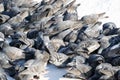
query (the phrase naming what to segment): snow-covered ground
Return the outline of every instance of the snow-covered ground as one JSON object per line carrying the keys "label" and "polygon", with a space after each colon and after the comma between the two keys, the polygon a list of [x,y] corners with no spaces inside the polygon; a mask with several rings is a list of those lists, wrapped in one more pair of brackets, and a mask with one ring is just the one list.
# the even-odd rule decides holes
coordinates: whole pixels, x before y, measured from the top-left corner
{"label": "snow-covered ground", "polygon": [[118,26],[116,27],[120,27],[120,4],[119,6],[120,0],[76,0],[77,2],[75,3],[81,3],[81,5],[78,9],[78,14],[80,19],[82,16],[94,13],[97,13],[106,12],[106,15],[110,17],[101,21],[104,22],[113,22]]}
{"label": "snow-covered ground", "polygon": [[[52,65],[48,65],[47,71],[48,69],[48,74],[45,76],[49,78],[48,80],[59,80],[59,78],[60,78],[66,73],[65,69],[61,69],[56,67],[57,66]],[[52,72],[52,73],[51,74],[51,72]]]}

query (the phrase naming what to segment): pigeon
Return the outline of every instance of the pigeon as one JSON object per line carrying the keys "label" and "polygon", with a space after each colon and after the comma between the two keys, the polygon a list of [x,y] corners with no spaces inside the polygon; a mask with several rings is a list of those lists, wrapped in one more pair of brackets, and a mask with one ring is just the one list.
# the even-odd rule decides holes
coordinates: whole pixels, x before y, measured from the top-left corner
{"label": "pigeon", "polygon": [[8,46],[10,45],[6,42],[4,42],[3,47],[3,52],[13,61],[19,59],[24,59],[25,57],[24,50],[22,50],[16,47],[14,47]]}

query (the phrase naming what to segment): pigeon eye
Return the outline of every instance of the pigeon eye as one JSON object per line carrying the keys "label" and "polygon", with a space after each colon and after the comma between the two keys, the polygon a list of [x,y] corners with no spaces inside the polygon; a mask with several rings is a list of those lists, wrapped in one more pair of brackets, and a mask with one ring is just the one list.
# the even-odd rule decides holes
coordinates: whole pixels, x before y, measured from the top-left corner
{"label": "pigeon eye", "polygon": [[35,75],[32,77],[35,79],[39,79],[39,76]]}

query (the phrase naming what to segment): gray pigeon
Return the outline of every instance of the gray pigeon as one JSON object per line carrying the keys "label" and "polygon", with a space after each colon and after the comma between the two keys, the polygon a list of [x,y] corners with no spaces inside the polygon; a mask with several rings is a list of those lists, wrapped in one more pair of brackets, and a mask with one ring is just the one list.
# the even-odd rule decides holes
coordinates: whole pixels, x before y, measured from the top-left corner
{"label": "gray pigeon", "polygon": [[10,45],[6,42],[4,42],[3,47],[3,52],[13,61],[17,59],[22,59],[23,58],[24,60],[25,57],[24,50],[22,50],[18,48],[9,46]]}
{"label": "gray pigeon", "polygon": [[43,74],[45,73],[45,69],[48,61],[49,59],[49,54],[45,52],[46,53],[41,54],[39,50],[36,50],[35,54],[36,58],[34,59],[28,60],[24,65],[24,67],[28,68],[27,69],[19,73],[18,77],[22,80],[26,80],[35,79],[40,80],[42,75],[43,77],[44,75]]}
{"label": "gray pigeon", "polygon": [[100,19],[104,18],[108,18],[108,16],[104,16],[106,17],[103,16],[107,13],[104,12],[103,13],[95,14],[88,15],[84,16],[80,19],[84,24],[91,25],[92,24],[93,25]]}

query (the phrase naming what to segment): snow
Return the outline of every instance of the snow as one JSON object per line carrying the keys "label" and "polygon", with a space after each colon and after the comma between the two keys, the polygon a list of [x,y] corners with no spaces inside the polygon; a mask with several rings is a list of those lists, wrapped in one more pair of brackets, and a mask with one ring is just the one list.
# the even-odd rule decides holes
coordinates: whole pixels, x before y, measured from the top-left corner
{"label": "snow", "polygon": [[[49,64],[47,68],[48,72],[44,77],[47,79],[45,80],[80,80],[78,79],[73,79],[67,78],[63,78],[63,75],[67,73],[66,72],[65,68],[57,68],[56,66]],[[42,78],[41,80],[43,80]]]}
{"label": "snow", "polygon": [[78,12],[79,18],[80,18],[85,15],[88,15],[93,13],[97,13],[106,12],[106,15],[110,17],[107,19],[100,20],[104,23],[107,22],[114,22],[117,26],[118,28],[120,25],[120,20],[119,22],[120,16],[120,5],[119,7],[120,0],[77,0],[76,4],[77,3],[81,3],[81,5],[82,6],[78,7]]}
{"label": "snow", "polygon": [[45,76],[49,77],[49,80],[59,80],[59,78],[60,78],[66,73],[65,69],[60,68],[62,69],[55,67],[57,66],[52,65],[48,65],[48,71],[49,71],[47,75]]}

